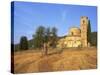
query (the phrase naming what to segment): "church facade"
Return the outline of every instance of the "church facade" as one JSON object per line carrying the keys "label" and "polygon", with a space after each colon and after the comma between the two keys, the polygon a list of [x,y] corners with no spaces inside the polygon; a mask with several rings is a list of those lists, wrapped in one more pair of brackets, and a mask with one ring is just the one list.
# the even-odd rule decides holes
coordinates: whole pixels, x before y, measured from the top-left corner
{"label": "church facade", "polygon": [[70,28],[68,35],[64,37],[59,39],[57,43],[57,47],[59,48],[63,48],[76,47],[89,47],[90,45],[90,43],[88,39],[91,39],[87,36],[91,34],[87,32],[92,32],[88,30],[90,29],[88,27],[90,26],[88,26],[90,21],[88,17],[84,16],[82,16],[80,20],[80,28],[76,27],[74,27]]}

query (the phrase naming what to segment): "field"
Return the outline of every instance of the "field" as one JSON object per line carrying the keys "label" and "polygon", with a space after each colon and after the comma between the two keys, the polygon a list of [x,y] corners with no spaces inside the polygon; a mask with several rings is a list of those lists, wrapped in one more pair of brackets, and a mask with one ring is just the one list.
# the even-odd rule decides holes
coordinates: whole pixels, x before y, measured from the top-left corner
{"label": "field", "polygon": [[31,50],[23,51],[19,52],[15,52],[14,55],[14,73],[22,73],[37,72],[42,72],[57,71],[61,71],[76,70],[92,69],[96,69],[97,67],[97,48],[93,48],[95,47],[91,48],[77,48],[63,49],[63,51],[55,49],[49,50],[49,54],[47,56],[42,54],[44,53],[38,50],[37,51]]}

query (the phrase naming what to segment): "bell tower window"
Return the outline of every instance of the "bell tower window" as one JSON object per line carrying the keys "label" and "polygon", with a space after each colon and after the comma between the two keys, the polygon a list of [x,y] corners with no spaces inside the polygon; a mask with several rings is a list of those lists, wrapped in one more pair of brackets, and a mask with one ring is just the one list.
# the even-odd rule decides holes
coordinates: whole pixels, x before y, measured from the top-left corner
{"label": "bell tower window", "polygon": [[83,25],[85,22],[85,20],[83,20]]}

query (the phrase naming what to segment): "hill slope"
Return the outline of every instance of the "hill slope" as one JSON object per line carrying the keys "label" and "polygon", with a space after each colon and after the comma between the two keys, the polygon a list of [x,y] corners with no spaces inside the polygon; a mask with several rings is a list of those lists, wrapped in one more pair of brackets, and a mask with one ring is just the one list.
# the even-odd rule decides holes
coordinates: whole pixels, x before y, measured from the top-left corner
{"label": "hill slope", "polygon": [[[55,71],[73,70],[77,70],[90,69],[96,69],[97,67],[97,52],[96,48],[72,48],[70,49],[66,49],[61,52],[58,52],[59,51],[57,50],[51,50],[49,51],[49,55],[47,56],[42,56],[42,52],[39,51],[35,52],[35,50],[31,50],[19,52],[15,52],[14,59],[14,73],[23,73],[36,72],[40,72]],[[56,52],[52,52],[54,51],[58,51]]]}

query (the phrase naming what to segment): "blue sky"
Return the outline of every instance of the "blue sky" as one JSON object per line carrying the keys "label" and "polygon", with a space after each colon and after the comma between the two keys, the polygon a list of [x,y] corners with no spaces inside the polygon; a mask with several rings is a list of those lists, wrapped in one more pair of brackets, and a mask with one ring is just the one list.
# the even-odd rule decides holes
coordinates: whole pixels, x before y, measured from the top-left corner
{"label": "blue sky", "polygon": [[81,16],[87,16],[90,20],[91,26],[91,30],[93,31],[97,31],[97,7],[93,6],[85,6],[73,5],[55,4],[41,3],[25,2],[14,2],[14,43],[19,43],[20,39],[21,36],[25,36],[29,39],[32,39],[32,36],[35,32],[38,26],[39,27],[41,25],[47,27],[56,27],[58,30],[58,36],[68,35],[67,34],[70,28],[74,26],[75,27],[80,27],[80,20]]}

